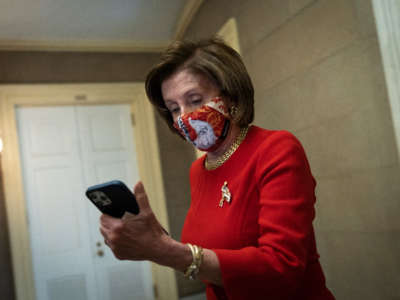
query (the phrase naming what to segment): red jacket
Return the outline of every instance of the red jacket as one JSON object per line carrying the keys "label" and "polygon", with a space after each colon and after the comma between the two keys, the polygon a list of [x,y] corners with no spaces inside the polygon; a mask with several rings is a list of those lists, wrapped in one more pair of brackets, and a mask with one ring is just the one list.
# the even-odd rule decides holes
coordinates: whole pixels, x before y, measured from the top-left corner
{"label": "red jacket", "polygon": [[[219,168],[208,172],[204,167],[204,156],[193,163],[190,173],[191,193],[191,205],[187,215],[182,233],[182,242],[189,242],[215,251],[220,263],[223,283],[223,288],[207,284],[207,299],[228,299],[233,300],[264,299],[329,300],[334,298],[325,285],[325,279],[318,258],[312,222],[315,215],[314,207],[315,199],[315,182],[302,146],[293,135],[285,131],[271,131],[252,126],[243,142],[231,157]],[[221,188],[226,180],[232,202],[224,202],[223,207],[218,206],[222,196]]]}

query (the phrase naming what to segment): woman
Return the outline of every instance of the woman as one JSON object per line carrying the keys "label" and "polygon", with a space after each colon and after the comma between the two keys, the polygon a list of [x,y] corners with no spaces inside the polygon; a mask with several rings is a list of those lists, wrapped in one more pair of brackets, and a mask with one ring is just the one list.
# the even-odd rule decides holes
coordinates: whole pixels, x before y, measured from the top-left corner
{"label": "woman", "polygon": [[175,42],[162,56],[161,63],[154,67],[147,76],[146,89],[148,97],[170,128],[207,154],[194,162],[190,170],[191,202],[182,233],[182,242],[175,241],[163,231],[151,210],[143,185],[139,182],[134,189],[141,211],[137,216],[126,214],[121,221],[105,215],[101,216],[101,231],[106,241],[118,259],[147,260],[182,271],[190,279],[199,278],[207,284],[207,299],[334,299],[325,285],[325,279],[318,259],[312,223],[314,217],[315,185],[303,148],[294,136],[284,131],[271,131],[250,125],[254,115],[253,85],[238,53],[217,39],[195,42]]}

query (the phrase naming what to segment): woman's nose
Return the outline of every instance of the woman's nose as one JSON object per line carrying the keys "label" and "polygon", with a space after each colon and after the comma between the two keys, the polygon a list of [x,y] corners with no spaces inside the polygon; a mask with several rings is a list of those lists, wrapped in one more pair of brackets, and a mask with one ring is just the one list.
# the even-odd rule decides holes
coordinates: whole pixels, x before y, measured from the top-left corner
{"label": "woman's nose", "polygon": [[179,107],[179,112],[175,114],[173,114],[173,118],[175,122],[179,119],[178,118],[182,117],[186,114],[190,112],[190,111],[191,110],[186,107]]}
{"label": "woman's nose", "polygon": [[193,108],[192,108],[188,106],[182,106],[180,109],[180,116],[184,115],[185,114],[189,113],[193,111]]}

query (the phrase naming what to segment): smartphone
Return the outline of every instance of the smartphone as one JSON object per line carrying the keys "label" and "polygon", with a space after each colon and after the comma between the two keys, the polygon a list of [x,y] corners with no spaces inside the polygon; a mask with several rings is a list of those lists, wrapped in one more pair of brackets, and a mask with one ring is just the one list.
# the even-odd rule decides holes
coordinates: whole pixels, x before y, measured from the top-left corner
{"label": "smartphone", "polygon": [[121,218],[126,211],[133,214],[139,214],[139,208],[135,196],[123,182],[118,180],[114,180],[108,182],[92,186],[87,189],[86,195],[91,202],[103,213],[117,218]]}

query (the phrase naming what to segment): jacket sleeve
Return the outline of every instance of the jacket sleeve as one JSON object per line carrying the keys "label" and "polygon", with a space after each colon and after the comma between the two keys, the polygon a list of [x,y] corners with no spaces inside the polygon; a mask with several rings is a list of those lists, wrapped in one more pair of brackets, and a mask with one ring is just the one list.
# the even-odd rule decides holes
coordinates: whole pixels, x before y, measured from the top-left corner
{"label": "jacket sleeve", "polygon": [[302,146],[293,135],[285,131],[278,131],[267,138],[260,146],[257,152],[258,157],[255,177],[258,179],[259,199],[260,209],[258,218],[259,230],[258,245],[254,247],[248,247],[237,250],[213,249],[217,255],[220,265],[224,287],[229,299],[263,299],[258,295],[264,295],[266,300],[268,295],[281,295],[284,300],[286,295],[290,295],[299,285],[306,266],[308,250],[312,233],[312,222],[314,217],[315,187],[315,181],[312,175]]}

